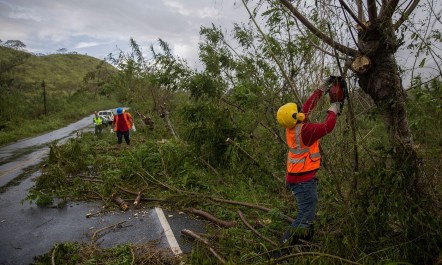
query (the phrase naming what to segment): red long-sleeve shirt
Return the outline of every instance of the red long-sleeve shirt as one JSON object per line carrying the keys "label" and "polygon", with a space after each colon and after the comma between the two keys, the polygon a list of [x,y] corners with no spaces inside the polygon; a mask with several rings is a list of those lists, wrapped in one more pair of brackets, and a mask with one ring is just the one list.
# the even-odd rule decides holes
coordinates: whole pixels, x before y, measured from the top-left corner
{"label": "red long-sleeve shirt", "polygon": [[[335,127],[337,115],[333,111],[328,111],[327,117],[323,123],[315,123],[305,122],[302,128],[301,133],[302,137],[301,139],[304,145],[311,146],[313,143],[332,131]],[[302,111],[305,115],[307,120],[309,115],[314,108],[321,97],[323,93],[320,89],[316,89],[308,99],[302,106]],[[291,183],[295,183],[304,182],[309,180],[313,178],[316,174],[317,169],[313,171],[300,173],[286,173],[286,182]]]}

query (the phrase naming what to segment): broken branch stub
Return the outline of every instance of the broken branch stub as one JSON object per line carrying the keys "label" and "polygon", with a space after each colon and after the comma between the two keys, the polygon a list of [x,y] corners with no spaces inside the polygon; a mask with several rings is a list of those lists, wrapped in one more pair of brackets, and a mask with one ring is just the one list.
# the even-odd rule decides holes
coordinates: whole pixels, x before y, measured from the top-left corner
{"label": "broken branch stub", "polygon": [[175,130],[174,129],[172,124],[169,118],[169,112],[166,108],[166,104],[165,103],[162,105],[160,105],[161,110],[160,117],[164,119],[168,128],[170,133],[175,137],[173,138],[179,139],[179,138]]}
{"label": "broken branch stub", "polygon": [[354,72],[359,73],[361,74],[366,72],[371,66],[371,61],[367,56],[363,55],[359,55],[351,62],[350,67]]}
{"label": "broken branch stub", "polygon": [[114,202],[124,211],[128,210],[129,207],[125,201],[114,193],[113,193],[111,197],[113,202]]}
{"label": "broken branch stub", "polygon": [[141,200],[142,196],[141,190],[139,193],[138,191],[138,194],[136,198],[133,203],[135,206],[138,206]]}

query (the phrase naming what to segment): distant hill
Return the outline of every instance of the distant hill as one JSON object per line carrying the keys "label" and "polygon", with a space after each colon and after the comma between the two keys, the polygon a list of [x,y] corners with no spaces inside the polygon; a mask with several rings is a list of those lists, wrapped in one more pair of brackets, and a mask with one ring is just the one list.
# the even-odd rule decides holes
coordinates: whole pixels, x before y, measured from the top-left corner
{"label": "distant hill", "polygon": [[[20,89],[29,90],[41,85],[44,79],[47,90],[74,90],[78,89],[86,75],[91,72],[96,71],[112,73],[118,71],[113,66],[96,58],[90,56],[77,54],[55,54],[40,56],[33,55],[29,53],[5,47],[0,47],[0,74],[3,80],[10,80],[14,86]],[[12,69],[8,69],[11,65],[15,65]],[[6,74],[8,78],[4,78]]]}

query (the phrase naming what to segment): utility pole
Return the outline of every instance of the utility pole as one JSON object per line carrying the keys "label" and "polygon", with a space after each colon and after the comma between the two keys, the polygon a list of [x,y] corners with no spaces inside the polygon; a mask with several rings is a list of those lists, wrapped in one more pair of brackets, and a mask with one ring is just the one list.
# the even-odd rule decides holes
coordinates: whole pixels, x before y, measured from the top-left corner
{"label": "utility pole", "polygon": [[44,114],[47,115],[46,100],[46,93],[45,86],[45,82],[44,79],[41,85],[43,89],[44,105]]}

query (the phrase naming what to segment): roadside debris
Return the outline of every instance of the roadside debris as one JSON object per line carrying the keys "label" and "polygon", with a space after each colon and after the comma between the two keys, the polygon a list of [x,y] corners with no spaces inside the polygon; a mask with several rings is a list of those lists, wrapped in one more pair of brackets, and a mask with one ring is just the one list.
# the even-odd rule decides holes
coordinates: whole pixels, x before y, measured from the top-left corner
{"label": "roadside debris", "polygon": [[236,225],[236,221],[226,221],[219,219],[212,215],[204,211],[193,208],[192,208],[188,210],[190,211],[190,212],[206,219],[216,224],[225,228],[229,228],[234,226]]}
{"label": "roadside debris", "polygon": [[117,195],[114,192],[111,197],[112,197],[112,201],[113,201],[124,211],[128,210],[129,208],[128,204],[122,199]]}
{"label": "roadside debris", "polygon": [[201,237],[192,231],[187,229],[183,229],[181,232],[183,234],[189,236],[206,245],[211,253],[217,258],[220,263],[224,264],[226,263],[225,259],[218,254],[213,248],[210,244],[208,240]]}

